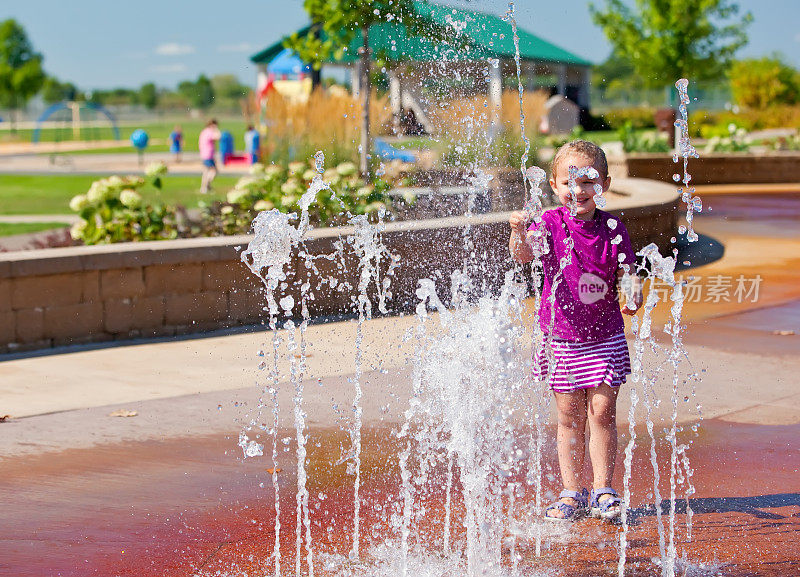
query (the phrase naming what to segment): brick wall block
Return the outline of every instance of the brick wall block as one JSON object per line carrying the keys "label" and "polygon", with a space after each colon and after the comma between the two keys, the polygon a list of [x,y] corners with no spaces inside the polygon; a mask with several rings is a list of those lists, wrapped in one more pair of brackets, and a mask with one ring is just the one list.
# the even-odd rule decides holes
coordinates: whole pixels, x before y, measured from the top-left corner
{"label": "brick wall block", "polygon": [[82,291],[81,302],[95,302],[100,300],[100,271],[83,271],[81,274],[83,284]]}
{"label": "brick wall block", "polygon": [[133,331],[157,327],[162,325],[164,321],[164,297],[142,297],[133,299],[109,299],[104,302],[104,327],[107,332],[117,335],[125,335]]}
{"label": "brick wall block", "polygon": [[228,301],[226,293],[218,292],[197,293],[173,295],[166,297],[165,310],[165,321],[167,325],[181,326],[208,321],[224,320],[228,315]]}
{"label": "brick wall block", "polygon": [[81,338],[85,336],[91,336],[103,332],[103,305],[99,302],[92,303],[82,303],[48,308],[44,310],[45,337],[57,339],[68,339],[74,337]]}
{"label": "brick wall block", "polygon": [[216,261],[212,262],[203,263],[202,280],[202,290],[206,290],[221,291],[228,290],[235,286],[239,286],[250,282],[259,283],[258,279],[252,274],[245,264],[239,261]]}
{"label": "brick wall block", "polygon": [[268,316],[263,309],[266,305],[266,299],[263,291],[257,287],[252,290],[236,289],[229,292],[229,319],[235,322],[242,323],[256,322]]}
{"label": "brick wall block", "polygon": [[144,271],[145,291],[145,296],[162,295],[171,295],[185,293],[199,292],[202,285],[202,264],[197,263],[158,265],[147,266]]}
{"label": "brick wall block", "polygon": [[126,268],[124,269],[113,269],[100,272],[100,289],[103,300],[136,297],[144,294],[145,290],[144,274],[142,268]]}
{"label": "brick wall block", "polygon": [[8,280],[0,278],[0,311],[8,311],[12,310],[12,301],[11,297],[12,293],[11,288],[12,286],[12,282]]}
{"label": "brick wall block", "polygon": [[84,299],[87,289],[82,273],[67,273],[62,274],[15,278],[12,282],[11,295],[12,308],[16,310],[26,308],[60,306],[81,303]]}
{"label": "brick wall block", "polygon": [[15,311],[15,321],[16,342],[21,343],[32,343],[41,341],[44,337],[44,308],[31,308]]}
{"label": "brick wall block", "polygon": [[8,310],[6,311],[0,311],[0,344],[10,343],[15,341],[16,334],[15,333],[15,312]]}
{"label": "brick wall block", "polygon": [[132,303],[131,299],[125,298],[120,299],[108,299],[104,300],[104,330],[113,334],[124,334],[129,332],[133,326]]}

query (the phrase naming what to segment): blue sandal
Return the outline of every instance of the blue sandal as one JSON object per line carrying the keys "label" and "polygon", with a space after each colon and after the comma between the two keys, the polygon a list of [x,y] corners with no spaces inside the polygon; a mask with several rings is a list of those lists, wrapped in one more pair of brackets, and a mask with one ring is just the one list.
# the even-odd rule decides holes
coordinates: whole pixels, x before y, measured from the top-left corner
{"label": "blue sandal", "polygon": [[[544,512],[544,518],[556,521],[573,521],[585,515],[588,504],[588,492],[585,488],[578,492],[565,489],[560,493],[559,500],[547,506]],[[577,502],[577,507],[560,501],[565,498],[571,498]],[[563,517],[555,517],[548,515],[548,511],[558,510],[562,513]]]}
{"label": "blue sandal", "polygon": [[[592,517],[604,520],[613,520],[619,517],[621,513],[621,509],[622,501],[616,491],[609,487],[604,488],[594,489],[591,492],[591,498],[590,513]],[[599,498],[603,495],[610,495],[610,497],[601,501]]]}

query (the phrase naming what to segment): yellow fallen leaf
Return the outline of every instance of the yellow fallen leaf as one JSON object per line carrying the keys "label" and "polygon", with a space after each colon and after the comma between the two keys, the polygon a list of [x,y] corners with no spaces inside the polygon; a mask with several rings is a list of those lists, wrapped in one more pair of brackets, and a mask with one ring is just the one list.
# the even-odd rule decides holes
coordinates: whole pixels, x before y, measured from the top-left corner
{"label": "yellow fallen leaf", "polygon": [[120,409],[109,413],[108,417],[109,416],[114,417],[133,417],[138,415],[138,412],[136,411],[124,409]]}

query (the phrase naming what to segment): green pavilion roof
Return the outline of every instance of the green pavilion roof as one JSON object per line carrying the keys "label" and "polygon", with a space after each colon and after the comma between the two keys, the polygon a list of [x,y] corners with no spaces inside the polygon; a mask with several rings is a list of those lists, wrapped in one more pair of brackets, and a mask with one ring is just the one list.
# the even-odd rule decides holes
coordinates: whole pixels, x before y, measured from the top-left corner
{"label": "green pavilion roof", "polygon": [[[409,35],[405,26],[397,23],[379,23],[370,27],[369,42],[373,53],[391,61],[425,61],[446,59],[455,60],[473,60],[491,57],[500,58],[515,58],[513,31],[510,23],[495,15],[461,9],[425,2],[417,2],[415,6],[418,13],[426,22],[440,28],[448,27],[450,22],[465,23],[462,37],[450,42]],[[591,63],[525,30],[518,28],[520,56],[523,60],[591,67]],[[251,61],[258,64],[267,64],[284,49],[284,38],[251,57]],[[344,50],[341,57],[327,62],[333,64],[347,64],[357,61],[361,39],[357,34],[351,45]],[[296,31],[301,38],[312,31],[310,25]]]}

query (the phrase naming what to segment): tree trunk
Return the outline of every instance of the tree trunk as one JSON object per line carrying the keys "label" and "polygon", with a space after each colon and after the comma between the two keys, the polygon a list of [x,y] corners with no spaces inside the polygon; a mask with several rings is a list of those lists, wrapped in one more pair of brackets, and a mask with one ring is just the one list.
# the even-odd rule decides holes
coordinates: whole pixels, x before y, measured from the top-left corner
{"label": "tree trunk", "polygon": [[371,92],[370,73],[370,60],[369,37],[368,28],[362,28],[363,45],[360,49],[360,71],[361,75],[360,88],[362,99],[362,118],[360,159],[359,168],[362,176],[367,182],[371,181],[370,165],[369,160],[371,146],[370,137],[370,96]]}

